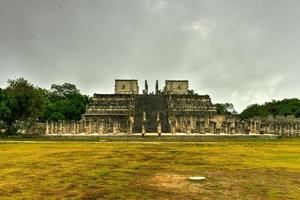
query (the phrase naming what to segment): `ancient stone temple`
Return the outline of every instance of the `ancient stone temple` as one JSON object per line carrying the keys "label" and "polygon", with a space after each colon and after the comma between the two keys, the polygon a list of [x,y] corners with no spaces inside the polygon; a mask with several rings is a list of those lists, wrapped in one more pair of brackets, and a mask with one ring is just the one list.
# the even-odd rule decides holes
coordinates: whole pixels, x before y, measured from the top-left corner
{"label": "ancient stone temple", "polygon": [[172,81],[168,80],[165,82],[165,86],[163,90],[159,90],[158,81],[156,82],[155,93],[148,93],[148,85],[146,80],[143,94],[138,94],[138,87],[137,80],[115,80],[115,94],[94,94],[91,104],[87,108],[86,113],[82,116],[82,120],[87,121],[93,121],[98,123],[97,126],[102,127],[104,132],[128,132],[130,133],[157,132],[159,128],[162,132],[189,132],[196,131],[209,118],[216,113],[216,108],[212,104],[209,95],[188,95],[188,81],[176,80]]}
{"label": "ancient stone temple", "polygon": [[209,95],[200,95],[191,93],[189,89],[189,84],[187,80],[166,80],[164,86],[161,90],[157,80],[154,92],[149,92],[148,83],[146,80],[142,94],[139,94],[139,86],[137,80],[129,80],[117,79],[115,82],[115,90],[114,94],[94,94],[91,102],[88,106],[80,121],[75,122],[71,121],[46,122],[45,129],[45,134],[78,134],[95,135],[108,133],[113,134],[125,133],[130,134],[139,133],[143,134],[152,133],[156,133],[159,135],[166,133],[207,134],[265,134],[296,135],[300,133],[300,119],[291,117],[270,117],[249,119],[244,121],[234,116],[229,116],[217,115],[216,108],[212,103]]}

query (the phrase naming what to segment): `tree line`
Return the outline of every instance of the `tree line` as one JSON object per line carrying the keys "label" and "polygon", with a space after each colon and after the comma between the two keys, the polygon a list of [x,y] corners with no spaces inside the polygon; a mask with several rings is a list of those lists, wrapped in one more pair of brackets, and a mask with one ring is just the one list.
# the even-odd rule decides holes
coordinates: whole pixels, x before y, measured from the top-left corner
{"label": "tree line", "polygon": [[296,117],[300,117],[300,100],[296,98],[292,98],[290,99],[285,99],[277,101],[275,100],[270,101],[272,102],[267,102],[263,104],[254,104],[250,105],[240,113],[239,114],[236,112],[232,103],[219,104],[215,104],[217,108],[217,112],[218,114],[233,115],[240,117],[242,119],[248,119],[257,116],[262,116],[260,117],[272,115],[273,116],[279,115],[284,116],[293,115]]}
{"label": "tree line", "polygon": [[[68,83],[60,84],[52,84],[49,90],[38,87],[23,78],[19,78],[12,80],[8,80],[8,86],[5,88],[0,88],[0,134],[4,130],[6,134],[16,134],[22,125],[26,127],[30,126],[36,122],[54,121],[63,120],[80,120],[81,116],[85,111],[86,107],[90,100],[88,96],[81,93],[74,84]],[[232,103],[216,104],[217,114],[238,116],[242,119],[247,119],[255,116],[282,115],[284,116],[293,115],[300,118],[300,100],[296,98],[280,100],[279,102],[274,100],[260,105],[256,104],[250,105],[238,115]],[[189,91],[189,94],[195,94],[194,91]]]}
{"label": "tree line", "polygon": [[79,120],[85,111],[86,106],[89,102],[89,96],[81,94],[74,84],[66,83],[61,85],[53,84],[49,90],[40,88],[35,86],[27,80],[23,78],[19,78],[14,80],[8,80],[8,86],[5,88],[0,88],[0,123],[1,133],[4,129],[6,134],[16,134],[21,127],[25,128],[32,125],[36,122],[44,122],[47,120],[59,121],[57,120]]}

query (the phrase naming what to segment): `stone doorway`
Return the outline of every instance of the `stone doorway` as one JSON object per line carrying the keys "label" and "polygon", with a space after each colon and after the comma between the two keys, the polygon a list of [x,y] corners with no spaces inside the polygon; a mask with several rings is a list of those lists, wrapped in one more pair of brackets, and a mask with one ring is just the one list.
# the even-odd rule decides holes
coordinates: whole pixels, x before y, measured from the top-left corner
{"label": "stone doorway", "polygon": [[146,114],[146,122],[145,126],[146,132],[151,133],[156,133],[157,131],[157,113],[159,113],[162,128],[162,132],[170,132],[170,130],[168,122],[168,110],[167,97],[164,95],[139,95],[134,98],[135,110],[135,120],[133,128],[133,132],[136,133],[140,133],[142,132],[142,128],[143,112],[147,113]]}

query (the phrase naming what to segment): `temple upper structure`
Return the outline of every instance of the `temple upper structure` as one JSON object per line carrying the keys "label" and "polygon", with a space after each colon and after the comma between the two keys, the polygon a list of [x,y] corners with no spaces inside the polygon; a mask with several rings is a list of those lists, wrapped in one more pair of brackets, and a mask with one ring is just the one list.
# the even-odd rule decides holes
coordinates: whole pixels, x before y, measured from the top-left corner
{"label": "temple upper structure", "polygon": [[[112,131],[113,127],[118,127],[119,131],[124,132],[128,131],[137,133],[146,132],[157,132],[158,120],[161,132],[184,132],[188,128],[194,131],[200,126],[199,123],[202,123],[216,114],[216,108],[212,103],[210,97],[207,95],[188,95],[188,80],[167,80],[163,90],[159,89],[158,81],[155,82],[155,93],[148,94],[148,84],[145,80],[145,88],[142,95],[138,93],[138,80],[124,80],[119,79],[115,81],[115,94],[94,94],[91,102],[87,108],[85,113],[82,117],[83,120],[90,121],[96,121],[102,124],[108,132]],[[147,120],[143,119],[145,115]],[[157,118],[159,115],[159,121]]]}
{"label": "temple upper structure", "polygon": [[184,95],[188,94],[188,81],[186,80],[167,80],[165,81],[165,85],[164,92],[167,94],[177,94]]}
{"label": "temple upper structure", "polygon": [[119,79],[116,79],[115,82],[115,94],[138,94],[139,92],[138,81],[136,80]]}

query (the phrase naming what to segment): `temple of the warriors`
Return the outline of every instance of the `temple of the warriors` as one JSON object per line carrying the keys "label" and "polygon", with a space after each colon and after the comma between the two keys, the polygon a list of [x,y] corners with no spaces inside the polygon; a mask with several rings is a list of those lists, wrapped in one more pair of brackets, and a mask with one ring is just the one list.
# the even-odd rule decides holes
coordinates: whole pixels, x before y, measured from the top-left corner
{"label": "temple of the warriors", "polygon": [[288,135],[300,135],[300,119],[292,116],[276,116],[260,117],[244,120],[242,120],[235,116],[218,115],[215,107],[208,95],[200,95],[191,93],[189,89],[189,84],[187,80],[166,80],[163,89],[159,87],[158,80],[156,83],[154,92],[149,92],[147,80],[141,94],[139,92],[138,80],[131,80],[117,79],[115,82],[115,89],[114,94],[94,94],[91,102],[88,106],[80,121],[68,121],[46,122],[44,130],[46,135],[83,135],[119,134],[123,133],[130,134],[140,133],[144,135],[148,133],[156,133],[159,135],[170,133],[175,134],[183,133],[190,134],[265,134]]}

